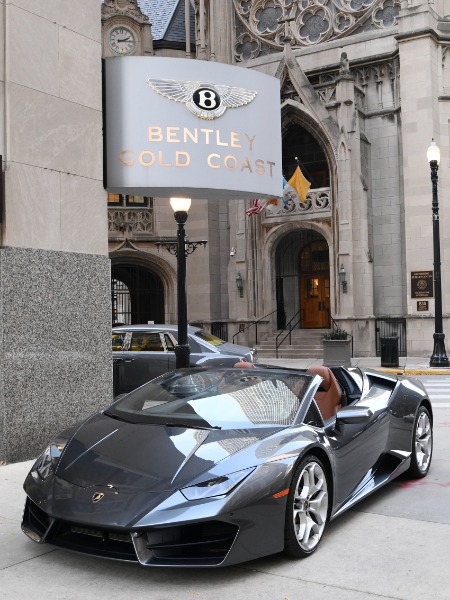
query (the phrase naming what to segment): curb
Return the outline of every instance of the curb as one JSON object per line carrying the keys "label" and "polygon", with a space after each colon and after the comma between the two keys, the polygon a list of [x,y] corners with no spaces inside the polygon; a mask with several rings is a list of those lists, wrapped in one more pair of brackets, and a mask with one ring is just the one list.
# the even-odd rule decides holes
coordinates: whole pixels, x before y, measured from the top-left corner
{"label": "curb", "polygon": [[417,369],[411,368],[387,368],[377,367],[373,370],[399,375],[450,375],[450,369],[446,369],[418,368]]}

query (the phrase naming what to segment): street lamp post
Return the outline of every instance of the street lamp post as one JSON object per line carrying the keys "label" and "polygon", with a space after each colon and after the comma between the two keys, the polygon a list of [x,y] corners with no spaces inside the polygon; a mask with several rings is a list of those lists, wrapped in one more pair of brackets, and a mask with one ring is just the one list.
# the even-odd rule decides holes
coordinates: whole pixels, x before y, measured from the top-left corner
{"label": "street lamp post", "polygon": [[156,242],[156,247],[164,246],[169,252],[177,257],[177,302],[178,324],[178,343],[175,348],[176,364],[176,369],[190,367],[190,349],[187,331],[188,327],[187,312],[186,289],[186,259],[199,245],[206,246],[207,242],[206,240],[191,242],[186,240],[186,234],[184,226],[188,217],[188,213],[191,203],[191,199],[187,198],[178,198],[172,197],[170,201],[178,227],[177,230],[177,242],[167,241],[160,241]]}
{"label": "street lamp post", "polygon": [[437,186],[438,180],[438,168],[440,160],[440,151],[433,139],[427,151],[427,158],[430,165],[432,186],[432,208],[433,230],[434,281],[435,301],[435,331],[433,336],[434,340],[434,347],[430,362],[430,367],[449,367],[449,362],[445,348],[445,334],[443,333],[442,310],[441,268],[440,253],[439,207]]}
{"label": "street lamp post", "polygon": [[171,198],[170,203],[174,211],[174,215],[178,226],[177,231],[177,295],[178,317],[178,344],[175,348],[176,362],[176,369],[190,367],[190,349],[187,334],[187,312],[186,289],[186,251],[185,247],[186,241],[186,235],[184,226],[188,217],[188,213],[191,203],[191,199],[183,198]]}

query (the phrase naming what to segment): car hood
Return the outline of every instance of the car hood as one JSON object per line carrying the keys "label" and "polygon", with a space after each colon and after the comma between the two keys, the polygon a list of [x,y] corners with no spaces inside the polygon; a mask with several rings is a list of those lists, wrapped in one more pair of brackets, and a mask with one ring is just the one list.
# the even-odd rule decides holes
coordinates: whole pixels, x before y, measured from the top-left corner
{"label": "car hood", "polygon": [[207,430],[151,424],[133,424],[117,420],[100,413],[88,420],[76,433],[66,447],[59,462],[56,473],[58,477],[79,487],[108,486],[120,491],[143,491],[162,492],[172,491],[187,485],[204,472],[210,470],[215,465],[239,451],[269,436],[280,428],[260,428],[248,430]]}
{"label": "car hood", "polygon": [[252,349],[248,347],[235,344],[229,342],[225,342],[217,347],[220,351],[221,354],[226,354],[249,358],[250,357],[250,353]]}

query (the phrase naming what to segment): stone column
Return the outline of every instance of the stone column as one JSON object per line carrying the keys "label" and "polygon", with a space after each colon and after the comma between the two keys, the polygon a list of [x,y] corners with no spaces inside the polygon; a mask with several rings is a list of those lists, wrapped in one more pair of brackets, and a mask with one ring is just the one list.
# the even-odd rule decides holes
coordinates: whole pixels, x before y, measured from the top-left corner
{"label": "stone column", "polygon": [[400,90],[402,106],[402,133],[403,149],[402,160],[404,185],[405,241],[405,270],[407,279],[408,355],[431,355],[433,344],[434,316],[434,298],[427,298],[429,311],[419,313],[417,309],[417,299],[411,297],[410,277],[412,271],[433,271],[432,198],[432,187],[430,179],[430,167],[425,153],[433,137],[441,151],[438,187],[438,194],[440,214],[442,295],[442,303],[444,319],[444,332],[448,335],[448,314],[450,309],[449,276],[450,262],[448,258],[450,249],[448,206],[450,202],[448,165],[449,159],[448,101],[440,95],[440,81],[442,65],[442,55],[437,31],[438,23],[437,6],[423,5],[402,11],[399,21]]}
{"label": "stone column", "polygon": [[222,0],[219,2],[210,0],[210,7],[213,8],[214,19],[210,21],[210,27],[214,27],[214,31],[210,31],[210,39],[214,41],[214,61],[230,64],[234,62],[234,40],[235,36],[234,29],[234,10],[232,0]]}
{"label": "stone column", "polygon": [[0,461],[11,462],[35,457],[59,431],[111,401],[112,395],[110,269],[107,247],[107,220],[106,195],[102,183],[101,3],[82,0],[69,10],[60,3],[33,3],[25,8],[10,0],[0,1],[0,66],[0,122],[6,126],[0,138],[0,151],[5,162],[5,205],[0,256]]}
{"label": "stone column", "polygon": [[355,339],[355,348],[359,355],[371,354],[370,339],[366,319],[373,316],[373,279],[372,266],[368,258],[369,239],[368,230],[368,209],[367,198],[368,190],[362,176],[361,136],[359,126],[359,119],[355,99],[354,79],[350,72],[347,57],[344,52],[341,57],[340,73],[336,83],[337,116],[340,132],[340,138],[338,148],[338,173],[337,226],[339,238],[336,269],[338,274],[340,266],[344,265],[348,288],[347,294],[343,293],[342,287],[339,282],[340,306],[340,317],[357,318],[353,332]]}

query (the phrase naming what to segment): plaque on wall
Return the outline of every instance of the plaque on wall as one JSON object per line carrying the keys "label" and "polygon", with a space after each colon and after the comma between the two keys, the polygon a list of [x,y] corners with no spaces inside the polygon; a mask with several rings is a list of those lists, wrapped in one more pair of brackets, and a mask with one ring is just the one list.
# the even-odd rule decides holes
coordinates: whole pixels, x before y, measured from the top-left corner
{"label": "plaque on wall", "polygon": [[417,311],[420,312],[424,311],[427,312],[429,311],[429,302],[426,300],[420,300],[418,301],[417,302]]}
{"label": "plaque on wall", "polygon": [[411,298],[430,298],[434,297],[433,271],[415,271],[411,273]]}

